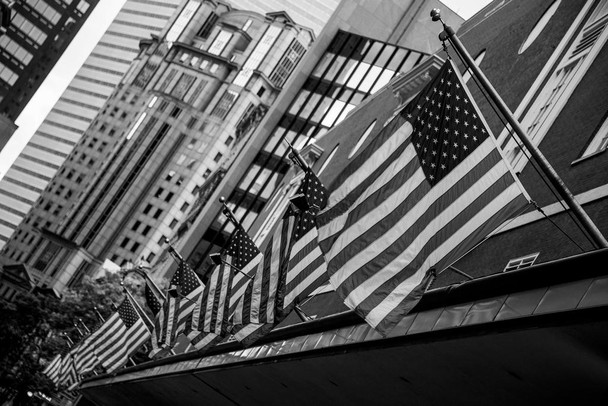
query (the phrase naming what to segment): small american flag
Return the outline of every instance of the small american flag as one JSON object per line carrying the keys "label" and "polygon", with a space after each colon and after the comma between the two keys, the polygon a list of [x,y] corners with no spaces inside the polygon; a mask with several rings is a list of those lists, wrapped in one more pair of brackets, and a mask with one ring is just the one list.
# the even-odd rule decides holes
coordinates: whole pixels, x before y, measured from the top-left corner
{"label": "small american flag", "polygon": [[[188,336],[192,344],[200,351],[204,342],[206,347],[220,338],[227,336],[230,327],[229,320],[230,315],[234,312],[251,281],[262,258],[261,252],[255,245],[247,233],[241,226],[238,224],[227,246],[221,250],[222,263],[213,269],[204,292],[193,314],[193,330]],[[207,333],[201,336],[200,332]]]}
{"label": "small american flag", "polygon": [[436,76],[374,139],[344,170],[332,185],[328,208],[319,217],[321,247],[325,255],[331,284],[349,308],[353,309],[382,334],[389,332],[417,303],[432,279],[431,268],[440,272],[466,253],[502,223],[517,213],[529,200],[516,178],[502,157],[480,114],[453,63],[449,59]]}
{"label": "small american flag", "polygon": [[154,315],[154,322],[153,331],[151,335],[151,343],[152,349],[149,355],[151,359],[163,349],[163,324],[165,316],[163,309],[164,298],[157,297],[155,291],[157,290],[151,286],[151,282],[147,276],[146,278],[145,293],[144,293],[147,305]]}
{"label": "small american flag", "polygon": [[305,196],[310,209],[301,212],[289,207],[284,218],[293,217],[293,231],[290,238],[288,256],[282,270],[278,293],[277,312],[282,320],[301,300],[307,297],[315,290],[328,282],[327,267],[318,243],[318,231],[316,223],[316,217],[319,210],[325,208],[327,201],[327,191],[312,170],[306,168],[304,179],[296,194],[301,194]]}
{"label": "small american flag", "polygon": [[191,329],[192,315],[195,306],[203,291],[204,286],[196,274],[190,267],[184,259],[181,259],[178,269],[172,278],[170,284],[171,288],[177,288],[179,293],[176,297],[168,296],[164,303],[164,316],[163,328],[164,338],[163,343],[168,346],[173,346],[178,336],[182,332],[186,332]]}
{"label": "small american flag", "polygon": [[62,363],[62,358],[61,354],[57,354],[47,365],[42,371],[57,387],[59,384],[59,379],[60,371]]}
{"label": "small american flag", "polygon": [[278,321],[275,312],[277,290],[280,277],[281,268],[288,253],[289,243],[293,230],[293,224],[294,216],[287,216],[279,222],[270,238],[263,249],[263,262],[257,267],[253,281],[249,284],[233,315],[233,327],[232,332],[235,338],[246,347],[250,346],[258,339],[270,331]]}

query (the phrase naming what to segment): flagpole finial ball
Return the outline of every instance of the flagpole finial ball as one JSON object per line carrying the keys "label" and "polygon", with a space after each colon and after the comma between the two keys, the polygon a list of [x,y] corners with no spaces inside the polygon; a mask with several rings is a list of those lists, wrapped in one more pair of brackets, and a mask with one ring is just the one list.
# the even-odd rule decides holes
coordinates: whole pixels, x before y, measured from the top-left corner
{"label": "flagpole finial ball", "polygon": [[441,9],[435,8],[431,10],[430,15],[432,17],[432,21],[438,21],[441,19],[440,10]]}
{"label": "flagpole finial ball", "polygon": [[164,242],[167,243],[169,243],[169,238],[165,236],[164,238]]}
{"label": "flagpole finial ball", "polygon": [[221,196],[219,199],[219,202],[223,204],[223,202],[224,204],[226,200],[225,197]]}

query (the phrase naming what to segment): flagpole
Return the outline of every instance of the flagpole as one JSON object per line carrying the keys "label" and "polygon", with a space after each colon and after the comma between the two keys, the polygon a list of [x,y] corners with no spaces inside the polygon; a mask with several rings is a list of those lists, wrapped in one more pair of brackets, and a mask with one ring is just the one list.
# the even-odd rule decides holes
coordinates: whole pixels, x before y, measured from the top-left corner
{"label": "flagpole", "polygon": [[310,169],[310,168],[304,159],[301,155],[298,150],[296,150],[290,142],[285,139],[284,141],[287,143],[291,151],[292,152],[288,155],[291,160],[303,170],[306,171]]}
{"label": "flagpole", "polygon": [[546,176],[570,208],[586,230],[591,236],[597,248],[608,248],[608,242],[597,227],[586,213],[551,165],[538,148],[532,144],[527,135],[508,107],[483,73],[477,66],[473,59],[459,39],[454,30],[444,22],[441,18],[439,9],[432,9],[431,16],[433,21],[439,21],[442,23],[444,30],[439,37],[441,41],[449,40],[457,52],[462,58],[467,66],[475,77],[479,80],[480,84],[501,112],[521,141],[523,143],[540,166]]}
{"label": "flagpole", "polygon": [[81,318],[78,318],[79,323],[80,322],[84,329],[87,335],[91,333],[90,329],[88,328]]}

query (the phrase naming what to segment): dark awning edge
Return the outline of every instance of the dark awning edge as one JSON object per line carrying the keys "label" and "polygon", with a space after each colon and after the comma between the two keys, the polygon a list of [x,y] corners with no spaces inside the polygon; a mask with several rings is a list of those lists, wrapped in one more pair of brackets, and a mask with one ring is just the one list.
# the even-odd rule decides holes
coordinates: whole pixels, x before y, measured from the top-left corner
{"label": "dark awning edge", "polygon": [[[411,313],[416,313],[505,294],[516,291],[523,291],[608,275],[608,271],[605,267],[597,266],[597,264],[605,264],[608,257],[608,248],[594,251],[536,265],[516,271],[491,275],[477,279],[463,282],[461,284],[429,290]],[[352,311],[342,313],[325,317],[304,323],[278,328],[256,342],[256,346],[287,339],[361,324],[363,320]],[[114,373],[95,376],[83,380],[83,384],[161,366],[244,349],[238,342],[228,342],[218,345],[205,353],[190,352],[144,363],[123,369]]]}

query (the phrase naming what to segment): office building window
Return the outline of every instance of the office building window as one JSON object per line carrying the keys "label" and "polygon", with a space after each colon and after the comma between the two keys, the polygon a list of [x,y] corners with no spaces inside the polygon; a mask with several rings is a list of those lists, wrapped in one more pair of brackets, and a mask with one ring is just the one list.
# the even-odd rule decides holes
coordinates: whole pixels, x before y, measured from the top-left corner
{"label": "office building window", "polygon": [[538,252],[531,254],[521,257],[509,260],[509,261],[503,272],[513,271],[519,269],[533,265],[537,258],[540,252]]}
{"label": "office building window", "polygon": [[219,118],[224,119],[228,113],[230,109],[238,97],[237,93],[233,91],[227,90],[222,96],[216,105],[211,113],[211,115]]}

